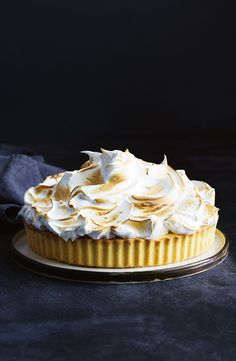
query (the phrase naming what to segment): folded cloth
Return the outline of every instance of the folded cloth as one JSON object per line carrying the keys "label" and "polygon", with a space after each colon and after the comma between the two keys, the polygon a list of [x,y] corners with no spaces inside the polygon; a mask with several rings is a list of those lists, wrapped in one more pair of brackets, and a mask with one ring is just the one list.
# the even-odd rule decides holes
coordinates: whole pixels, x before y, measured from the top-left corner
{"label": "folded cloth", "polygon": [[44,163],[44,159],[43,156],[35,154],[29,150],[22,147],[7,145],[0,145],[0,220],[4,220],[13,223],[18,223],[21,221],[16,217],[24,202],[24,192],[30,187],[36,185],[45,179],[49,175],[55,174],[62,171],[62,169],[55,166]]}

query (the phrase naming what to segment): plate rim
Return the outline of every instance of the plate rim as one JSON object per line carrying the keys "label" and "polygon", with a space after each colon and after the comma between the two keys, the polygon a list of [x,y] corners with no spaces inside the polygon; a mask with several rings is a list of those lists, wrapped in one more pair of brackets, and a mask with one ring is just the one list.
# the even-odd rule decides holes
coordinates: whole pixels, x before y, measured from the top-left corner
{"label": "plate rim", "polygon": [[188,264],[175,267],[158,270],[154,269],[141,269],[137,271],[130,269],[115,272],[106,270],[106,272],[102,271],[97,272],[87,267],[83,269],[75,269],[59,267],[56,265],[45,264],[24,255],[16,249],[15,244],[25,232],[23,228],[13,236],[10,247],[11,254],[15,263],[26,270],[45,276],[69,281],[73,281],[91,283],[136,283],[151,282],[163,280],[168,280],[192,275],[204,272],[216,266],[225,260],[228,254],[229,244],[228,238],[225,233],[216,228],[216,231],[225,242],[222,248],[215,254],[204,259]]}

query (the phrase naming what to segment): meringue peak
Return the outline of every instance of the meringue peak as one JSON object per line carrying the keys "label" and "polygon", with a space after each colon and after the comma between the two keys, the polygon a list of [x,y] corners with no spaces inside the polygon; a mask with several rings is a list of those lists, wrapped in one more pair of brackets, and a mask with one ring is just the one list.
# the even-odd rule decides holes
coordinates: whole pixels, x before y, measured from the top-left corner
{"label": "meringue peak", "polygon": [[139,237],[149,239],[155,239],[169,232],[184,234],[193,233],[203,226],[210,225],[216,225],[218,218],[218,210],[215,206],[215,190],[206,183],[198,181],[191,181],[183,170],[175,170],[169,166],[166,155],[161,163],[157,164],[144,161],[136,157],[126,149],[126,151],[101,149],[101,152],[81,151],[90,158],[78,170],[65,172],[58,175],[48,177],[36,187],[31,187],[25,194],[25,205],[21,212],[28,223],[32,223],[38,229],[48,229],[66,239],[75,239],[79,236],[89,235],[93,239],[118,237],[127,238]]}

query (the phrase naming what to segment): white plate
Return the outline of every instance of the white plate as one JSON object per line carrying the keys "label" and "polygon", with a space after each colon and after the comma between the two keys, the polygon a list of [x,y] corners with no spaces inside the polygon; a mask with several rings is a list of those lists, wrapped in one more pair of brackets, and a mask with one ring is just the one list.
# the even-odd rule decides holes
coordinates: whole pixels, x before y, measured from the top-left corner
{"label": "white plate", "polygon": [[38,273],[53,277],[88,282],[142,282],[181,277],[202,272],[217,265],[224,260],[227,255],[228,247],[228,243],[222,232],[216,229],[215,241],[209,250],[196,257],[176,263],[169,264],[161,266],[134,268],[105,268],[87,267],[71,265],[42,257],[31,250],[26,241],[25,232],[21,231],[14,236],[11,250],[15,260],[19,265],[32,271]]}

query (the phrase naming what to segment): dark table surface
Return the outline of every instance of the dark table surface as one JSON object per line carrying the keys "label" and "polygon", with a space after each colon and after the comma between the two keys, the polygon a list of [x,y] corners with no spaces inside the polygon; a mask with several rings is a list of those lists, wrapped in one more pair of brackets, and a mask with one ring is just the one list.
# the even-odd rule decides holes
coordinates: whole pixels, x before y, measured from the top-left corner
{"label": "dark table surface", "polygon": [[[146,160],[160,161],[164,152],[169,156],[170,164],[177,168],[184,168],[191,179],[205,180],[217,189],[217,205],[220,209],[220,217],[219,228],[226,233],[230,242],[230,252],[228,258],[214,269],[198,275],[177,280],[146,284],[118,285],[100,285],[75,283],[46,278],[20,269],[11,259],[9,249],[11,238],[18,228],[4,224],[0,224],[0,326],[0,359],[5,361],[16,360],[26,361],[31,360],[80,360],[84,361],[93,360],[187,360],[228,361],[236,359],[236,249],[234,241],[236,235],[235,206],[236,147],[232,143],[222,146],[214,140],[204,142],[195,139],[191,142],[177,141],[149,142],[138,139],[134,148],[133,142],[123,138],[122,142],[118,139],[112,142],[100,141],[104,148],[122,148],[126,144],[139,156]],[[88,148],[97,149],[99,144],[87,141],[87,146],[81,142],[76,149],[69,146],[35,146],[34,148],[44,154],[49,162],[71,169],[78,168],[83,158],[79,153],[80,149]]]}

